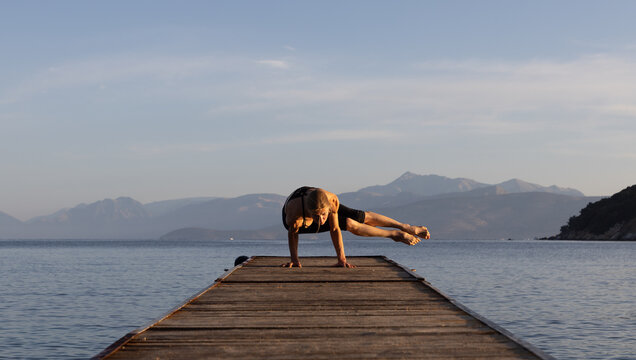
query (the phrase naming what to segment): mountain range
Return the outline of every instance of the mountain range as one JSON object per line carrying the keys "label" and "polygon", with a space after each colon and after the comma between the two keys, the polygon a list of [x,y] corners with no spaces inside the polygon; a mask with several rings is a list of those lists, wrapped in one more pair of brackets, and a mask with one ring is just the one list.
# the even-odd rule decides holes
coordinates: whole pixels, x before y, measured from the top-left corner
{"label": "mountain range", "polygon": [[[546,187],[515,179],[494,185],[463,178],[454,179],[436,175],[420,175],[407,172],[388,184],[365,187],[357,191],[339,194],[340,202],[351,207],[379,212],[404,222],[429,226],[434,238],[472,239],[513,238],[534,238],[556,233],[561,225],[589,203],[601,197],[586,197],[578,190],[554,186]],[[250,194],[233,198],[205,197],[170,200],[143,204],[129,197],[102,200],[89,204],[81,204],[69,209],[63,209],[49,215],[37,217],[23,222],[0,211],[0,238],[23,239],[157,239],[226,239],[230,237],[249,239],[286,239],[286,234],[281,222],[281,209],[286,196],[275,194]]]}

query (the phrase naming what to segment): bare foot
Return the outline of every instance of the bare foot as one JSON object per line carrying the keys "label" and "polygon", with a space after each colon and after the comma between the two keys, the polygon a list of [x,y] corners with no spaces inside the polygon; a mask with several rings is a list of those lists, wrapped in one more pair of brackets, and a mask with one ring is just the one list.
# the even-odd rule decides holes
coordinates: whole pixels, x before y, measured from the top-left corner
{"label": "bare foot", "polygon": [[422,241],[418,238],[408,233],[401,231],[397,231],[399,232],[395,235],[390,237],[395,241],[404,243],[408,245],[414,245]]}
{"label": "bare foot", "polygon": [[426,227],[422,226],[417,226],[409,225],[407,228],[407,232],[412,235],[416,236],[423,239],[430,239],[430,233]]}

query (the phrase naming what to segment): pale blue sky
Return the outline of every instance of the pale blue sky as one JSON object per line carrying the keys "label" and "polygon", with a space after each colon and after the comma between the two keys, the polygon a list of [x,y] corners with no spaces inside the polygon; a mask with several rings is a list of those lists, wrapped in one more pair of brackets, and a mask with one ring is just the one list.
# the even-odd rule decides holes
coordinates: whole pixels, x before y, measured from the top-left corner
{"label": "pale blue sky", "polygon": [[0,210],[23,220],[81,203],[127,195],[143,202],[195,196],[231,196],[261,192],[286,194],[298,186],[310,183],[340,193],[391,181],[407,170],[420,174],[466,177],[491,184],[517,177],[537,184],[574,187],[589,195],[608,195],[636,182],[636,34],[634,1],[107,1],[1,1],[0,6],[0,156],[1,169]]}

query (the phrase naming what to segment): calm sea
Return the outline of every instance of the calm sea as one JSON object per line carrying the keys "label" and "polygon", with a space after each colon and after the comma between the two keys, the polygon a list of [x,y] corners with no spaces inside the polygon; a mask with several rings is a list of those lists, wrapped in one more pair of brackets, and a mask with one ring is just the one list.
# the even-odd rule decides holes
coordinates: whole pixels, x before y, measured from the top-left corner
{"label": "calm sea", "polygon": [[[235,241],[216,242],[102,241],[0,241],[0,359],[66,359],[91,357],[128,332],[156,319],[211,283],[241,255],[284,255],[288,252],[286,241]],[[470,308],[559,359],[636,359],[636,242],[454,241],[427,241],[411,247],[380,239],[345,240],[347,255],[384,255],[417,271],[435,286]],[[303,255],[334,255],[330,241],[301,239],[299,251]]]}

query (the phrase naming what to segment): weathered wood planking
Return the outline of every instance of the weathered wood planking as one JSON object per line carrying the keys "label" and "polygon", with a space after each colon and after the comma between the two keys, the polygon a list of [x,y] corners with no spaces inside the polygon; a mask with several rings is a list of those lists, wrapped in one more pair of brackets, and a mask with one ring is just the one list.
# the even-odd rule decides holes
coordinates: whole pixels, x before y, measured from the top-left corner
{"label": "weathered wood planking", "polygon": [[300,258],[304,268],[280,268],[289,258],[279,257],[255,257],[233,269],[207,289],[152,325],[132,332],[97,355],[94,359],[190,359],[203,358],[226,359],[450,359],[551,359],[551,357],[515,338],[504,330],[475,314],[428,284],[423,278],[382,256],[370,257],[351,257],[350,261],[359,267],[354,269],[334,268],[335,258],[322,257]]}

